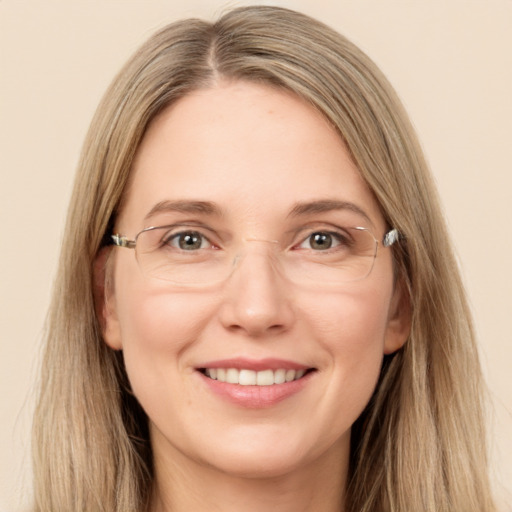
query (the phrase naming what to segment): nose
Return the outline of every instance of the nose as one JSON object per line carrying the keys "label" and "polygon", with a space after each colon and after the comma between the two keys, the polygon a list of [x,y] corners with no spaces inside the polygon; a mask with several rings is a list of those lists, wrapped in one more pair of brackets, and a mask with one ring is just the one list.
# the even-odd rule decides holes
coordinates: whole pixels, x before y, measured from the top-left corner
{"label": "nose", "polygon": [[267,246],[267,250],[251,251],[236,258],[233,270],[228,280],[224,283],[223,302],[219,312],[221,321],[225,328],[231,331],[238,331],[252,337],[259,337],[267,335],[274,335],[289,329],[294,320],[294,312],[290,293],[292,291],[279,271],[278,263]]}

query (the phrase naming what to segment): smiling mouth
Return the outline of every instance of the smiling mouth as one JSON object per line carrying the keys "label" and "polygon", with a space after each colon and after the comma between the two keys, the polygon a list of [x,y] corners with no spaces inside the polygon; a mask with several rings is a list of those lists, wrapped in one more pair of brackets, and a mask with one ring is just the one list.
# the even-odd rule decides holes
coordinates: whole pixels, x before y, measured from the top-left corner
{"label": "smiling mouth", "polygon": [[247,369],[225,368],[202,368],[199,371],[208,378],[222,382],[244,386],[272,386],[278,384],[284,384],[290,382],[299,380],[316,369],[313,368],[296,370],[294,369],[279,369],[275,370],[269,369],[258,371]]}

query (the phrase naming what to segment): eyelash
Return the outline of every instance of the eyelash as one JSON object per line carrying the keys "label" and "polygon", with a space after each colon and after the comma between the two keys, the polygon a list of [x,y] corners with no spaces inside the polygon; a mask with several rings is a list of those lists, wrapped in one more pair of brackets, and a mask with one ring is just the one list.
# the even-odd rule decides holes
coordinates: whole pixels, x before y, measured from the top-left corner
{"label": "eyelash", "polygon": [[[329,230],[316,229],[314,230],[308,230],[307,235],[299,243],[292,245],[292,249],[297,250],[310,250],[314,252],[326,252],[337,247],[350,245],[351,241],[349,235],[345,232]],[[201,244],[196,250],[207,249],[218,249],[217,244],[213,243],[210,238],[199,230],[192,229],[182,230],[175,232],[167,232],[161,239],[161,246],[169,246],[185,252],[190,251],[195,252],[194,249],[184,249],[178,246],[180,237],[190,236],[194,238],[198,236],[201,240]],[[312,247],[303,247],[301,246],[309,240],[311,245],[313,237],[320,235],[328,238],[330,242],[328,248],[316,250]]]}
{"label": "eyelash", "polygon": [[313,242],[313,237],[320,235],[327,236],[331,238],[331,242],[336,245],[330,245],[326,248],[318,251],[315,251],[311,246],[304,249],[311,250],[315,252],[326,252],[331,249],[336,250],[337,247],[345,246],[350,245],[350,241],[349,236],[336,231],[328,230],[315,230],[307,235],[300,243],[294,246],[294,248],[300,248],[305,242],[310,241],[309,243]]}
{"label": "eyelash", "polygon": [[[187,250],[173,244],[172,242],[175,241],[179,244],[180,237],[190,236],[193,237],[201,237],[201,245],[198,249],[216,248],[215,244],[211,242],[210,238],[205,235],[200,231],[192,229],[187,230],[183,230],[183,229],[177,232],[166,233],[161,240],[161,246],[169,246],[180,250],[187,251]],[[205,242],[210,246],[207,247],[203,247]]]}

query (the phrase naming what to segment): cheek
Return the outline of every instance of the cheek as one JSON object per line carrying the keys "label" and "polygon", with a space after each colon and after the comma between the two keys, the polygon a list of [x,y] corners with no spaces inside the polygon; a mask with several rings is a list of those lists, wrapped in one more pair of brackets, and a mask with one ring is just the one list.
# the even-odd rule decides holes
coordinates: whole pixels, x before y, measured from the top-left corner
{"label": "cheek", "polygon": [[391,287],[367,286],[365,288],[359,287],[344,292],[320,294],[311,300],[309,306],[304,308],[304,312],[308,317],[314,333],[322,340],[329,352],[335,354],[339,352],[355,356],[360,353],[364,354],[366,350],[379,349],[382,354],[392,292]]}
{"label": "cheek", "polygon": [[150,290],[146,283],[132,280],[130,284],[117,290],[117,307],[123,351],[123,355],[127,372],[133,391],[145,408],[150,407],[155,398],[169,394],[169,390],[176,389],[184,373],[191,370],[184,368],[185,360],[181,355],[197,341],[205,324],[211,316],[211,312],[215,307],[215,303],[207,298],[189,293],[169,293],[163,286],[160,290],[153,285]]}
{"label": "cheek", "polygon": [[330,407],[343,409],[354,422],[365,407],[373,392],[378,379],[383,357],[389,305],[391,294],[390,286],[371,290],[359,290],[354,293],[338,294],[325,294],[307,309],[313,332],[323,349],[325,367],[329,369],[331,384],[326,402]]}
{"label": "cheek", "polygon": [[119,322],[121,338],[124,352],[139,350],[141,355],[162,352],[179,352],[183,345],[201,329],[201,325],[205,316],[200,314],[209,308],[198,294],[189,293],[169,293],[169,288],[164,281],[148,280],[142,275],[135,259],[131,254],[122,254],[123,258],[119,257],[115,267],[115,306]]}
{"label": "cheek", "polygon": [[139,346],[147,351],[163,351],[178,352],[182,346],[200,330],[201,322],[197,309],[191,307],[190,301],[175,295],[138,292],[130,294],[130,298],[123,302],[119,309],[119,316],[124,350],[130,349],[134,345]]}

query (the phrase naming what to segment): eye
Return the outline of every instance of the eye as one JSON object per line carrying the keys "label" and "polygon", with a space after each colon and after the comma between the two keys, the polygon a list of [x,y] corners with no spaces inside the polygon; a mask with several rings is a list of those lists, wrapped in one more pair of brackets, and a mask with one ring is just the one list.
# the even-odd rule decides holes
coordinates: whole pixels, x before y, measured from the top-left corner
{"label": "eye", "polygon": [[213,246],[204,235],[197,231],[183,231],[181,232],[171,234],[164,239],[163,243],[169,246],[185,251],[194,251],[211,247]]}
{"label": "eye", "polygon": [[310,234],[298,247],[302,249],[311,249],[315,251],[324,251],[340,245],[342,240],[340,235],[328,232],[323,231],[319,231]]}

